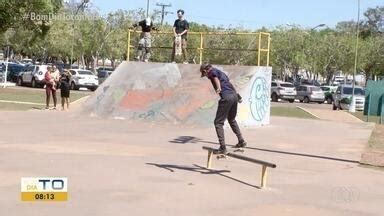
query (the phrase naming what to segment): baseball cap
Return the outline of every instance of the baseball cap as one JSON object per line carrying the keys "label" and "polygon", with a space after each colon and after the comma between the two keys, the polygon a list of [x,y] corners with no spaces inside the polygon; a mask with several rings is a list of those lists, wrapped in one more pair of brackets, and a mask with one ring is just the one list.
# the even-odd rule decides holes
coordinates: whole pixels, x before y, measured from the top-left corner
{"label": "baseball cap", "polygon": [[[212,65],[208,63],[203,63],[200,67],[200,71],[202,74],[204,69],[205,70],[208,69],[212,67]],[[201,77],[205,77],[203,76],[205,75],[201,74]]]}

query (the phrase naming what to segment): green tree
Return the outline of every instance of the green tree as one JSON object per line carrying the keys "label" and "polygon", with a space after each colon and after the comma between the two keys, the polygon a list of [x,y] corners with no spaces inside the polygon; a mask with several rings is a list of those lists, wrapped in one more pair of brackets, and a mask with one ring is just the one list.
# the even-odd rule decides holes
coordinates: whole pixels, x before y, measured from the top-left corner
{"label": "green tree", "polygon": [[10,28],[19,28],[21,27],[30,30],[34,33],[42,36],[46,35],[49,29],[49,21],[43,20],[32,19],[30,15],[45,15],[54,14],[61,8],[63,4],[62,0],[35,0],[31,1],[23,0],[12,1],[6,0],[0,0],[0,33],[4,32]]}
{"label": "green tree", "polygon": [[359,51],[359,67],[358,69],[362,71],[365,75],[368,78],[372,78],[373,75],[384,75],[384,40],[383,36],[374,36],[376,37],[371,37],[367,38],[361,42],[360,48]]}

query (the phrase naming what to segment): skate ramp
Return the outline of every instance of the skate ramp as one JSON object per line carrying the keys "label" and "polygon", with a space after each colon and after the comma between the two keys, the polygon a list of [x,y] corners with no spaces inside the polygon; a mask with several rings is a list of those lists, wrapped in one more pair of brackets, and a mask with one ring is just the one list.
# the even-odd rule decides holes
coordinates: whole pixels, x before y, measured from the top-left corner
{"label": "skate ramp", "polygon": [[[167,63],[157,63],[123,62],[84,104],[82,112],[89,115],[107,118],[115,118],[136,121],[165,122],[177,124],[186,124],[209,125],[213,123],[219,97],[214,91],[208,78],[200,78],[199,65],[182,65]],[[243,98],[243,103],[239,104],[238,117],[239,124],[245,126],[269,124],[270,106],[269,100],[270,96],[271,68],[267,67],[235,66],[220,66],[214,66],[227,73],[236,88]]]}

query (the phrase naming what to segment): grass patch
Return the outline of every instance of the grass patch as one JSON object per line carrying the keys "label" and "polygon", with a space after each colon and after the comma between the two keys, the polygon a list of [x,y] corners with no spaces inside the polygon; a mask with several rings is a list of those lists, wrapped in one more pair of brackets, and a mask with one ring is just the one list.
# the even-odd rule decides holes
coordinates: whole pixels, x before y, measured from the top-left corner
{"label": "grass patch", "polygon": [[[18,87],[12,87],[10,88],[0,88],[0,100],[14,101],[21,102],[27,102],[41,104],[45,104],[45,89],[22,88]],[[43,105],[15,104],[17,103],[0,102],[0,110],[15,110],[19,111],[21,110],[40,109],[44,107]],[[71,91],[71,101],[77,100],[90,94],[90,92]],[[60,90],[57,93],[58,101],[58,105],[60,102]],[[52,105],[52,98],[51,103]]]}
{"label": "grass patch", "polygon": [[297,118],[312,119],[316,119],[315,117],[304,111],[298,108],[294,107],[282,107],[278,106],[280,107],[271,107],[271,116],[277,116],[288,117]]}
{"label": "grass patch", "polygon": [[380,125],[376,124],[370,137],[368,144],[368,146],[362,156],[360,163],[367,165],[369,165],[369,168],[375,167],[375,166],[381,170],[384,170],[384,125]]}
{"label": "grass patch", "polygon": [[[351,113],[351,114],[365,122],[367,122],[367,116],[363,114],[365,113],[361,112],[354,112],[356,113]],[[370,114],[369,118],[369,122],[371,122],[375,123],[380,124],[380,116],[371,116]]]}
{"label": "grass patch", "polygon": [[371,148],[377,150],[384,150],[384,125],[375,125],[375,127],[373,131],[369,140],[369,148]]}

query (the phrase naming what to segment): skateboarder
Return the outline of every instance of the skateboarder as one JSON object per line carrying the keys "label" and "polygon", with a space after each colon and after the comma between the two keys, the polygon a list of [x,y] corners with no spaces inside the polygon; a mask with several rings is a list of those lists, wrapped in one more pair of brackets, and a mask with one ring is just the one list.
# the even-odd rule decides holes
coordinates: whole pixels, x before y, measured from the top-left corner
{"label": "skateboarder", "polygon": [[178,19],[175,20],[173,28],[174,38],[173,48],[171,61],[175,63],[175,55],[180,53],[176,52],[178,47],[176,47],[181,45],[182,56],[183,62],[184,64],[188,64],[187,45],[187,33],[189,29],[189,25],[188,21],[184,19],[184,11],[180,9],[180,10],[177,11]]}
{"label": "skateboarder", "polygon": [[[142,28],[142,33],[141,33],[138,47],[137,56],[136,60],[141,61],[148,62],[150,57],[151,39],[151,30],[158,30],[157,28],[153,26],[153,22],[151,18],[146,18],[146,19],[139,22],[133,25],[133,29],[139,26]],[[143,57],[143,53],[144,55],[144,60]]]}
{"label": "skateboarder", "polygon": [[220,146],[216,153],[221,154],[226,154],[227,152],[225,143],[225,139],[223,125],[224,127],[224,122],[227,118],[232,130],[236,135],[238,139],[238,144],[234,147],[239,148],[246,147],[246,142],[242,136],[241,132],[235,118],[237,114],[237,106],[241,98],[237,93],[234,87],[225,73],[214,67],[211,64],[205,63],[200,66],[201,77],[207,77],[211,82],[216,93],[220,95],[220,98],[215,118],[214,123]]}

